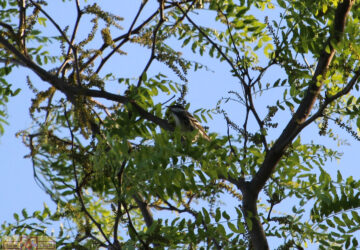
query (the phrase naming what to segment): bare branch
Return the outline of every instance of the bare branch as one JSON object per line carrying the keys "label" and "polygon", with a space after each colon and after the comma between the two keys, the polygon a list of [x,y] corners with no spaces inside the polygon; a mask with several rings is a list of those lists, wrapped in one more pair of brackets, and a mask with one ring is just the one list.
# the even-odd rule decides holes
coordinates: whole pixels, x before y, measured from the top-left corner
{"label": "bare branch", "polygon": [[154,30],[153,33],[152,45],[150,58],[149,59],[139,78],[137,85],[137,87],[140,87],[144,74],[145,75],[151,64],[155,58],[155,51],[156,47],[157,33],[160,27],[164,21],[164,19],[160,19],[160,20]]}
{"label": "bare branch", "polygon": [[[146,25],[157,15],[158,11],[156,11],[153,13],[144,21],[134,29],[129,29],[129,31],[126,33],[112,40],[115,42],[119,42],[117,41],[124,40],[116,48],[118,49],[125,43],[130,40],[130,35],[134,34],[138,34],[141,30]],[[101,54],[97,53],[95,55],[90,58],[89,59],[82,67],[81,70],[81,72],[89,66],[90,64],[94,62],[96,58]],[[103,52],[109,45],[105,43],[98,49],[98,51]],[[135,24],[134,21],[132,25]],[[133,28],[131,25],[130,28]]]}
{"label": "bare branch", "polygon": [[121,216],[121,200],[122,188],[122,184],[123,176],[127,160],[123,160],[119,171],[117,175],[118,180],[119,184],[117,189],[118,195],[117,200],[118,198],[117,207],[117,211],[114,224],[114,240],[115,244],[118,244],[118,227]]}
{"label": "bare branch", "polygon": [[78,85],[81,85],[81,81],[79,67],[77,56],[77,51],[76,47],[73,46],[72,41],[71,43],[66,35],[57,23],[41,6],[36,3],[33,2],[33,0],[28,0],[45,15],[56,28],[69,45],[73,52],[74,56],[75,66],[76,72],[76,76]]}
{"label": "bare branch", "polygon": [[246,86],[245,88],[245,92],[248,97],[249,106],[248,104],[247,106],[249,107],[253,114],[260,128],[261,137],[262,143],[266,152],[268,152],[269,151],[268,146],[265,135],[263,134],[264,132],[264,124],[262,120],[260,118],[255,108],[255,106],[253,102],[251,90],[251,87]]}
{"label": "bare branch", "polygon": [[75,0],[77,12],[77,17],[75,23],[72,35],[70,41],[69,40],[70,44],[67,54],[68,57],[70,54],[70,50],[71,52],[72,48],[76,35],[79,26],[80,20],[81,18],[83,13],[80,8],[79,0]]}
{"label": "bare branch", "polygon": [[[99,73],[101,69],[107,61],[114,53],[120,49],[120,47],[128,41],[129,41],[130,35],[132,34],[132,30],[137,20],[148,0],[142,2],[138,11],[127,33],[127,37],[124,37],[123,41],[112,50],[107,56],[102,59],[98,67],[95,72],[98,73]],[[114,42],[116,40],[115,38]]]}

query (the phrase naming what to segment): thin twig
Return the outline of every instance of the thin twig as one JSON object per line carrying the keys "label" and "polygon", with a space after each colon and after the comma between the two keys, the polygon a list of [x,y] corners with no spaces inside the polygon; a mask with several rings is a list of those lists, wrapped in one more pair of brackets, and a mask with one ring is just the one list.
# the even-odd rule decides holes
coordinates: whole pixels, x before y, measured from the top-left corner
{"label": "thin twig", "polygon": [[26,4],[25,0],[20,0],[18,1],[19,13],[19,23],[18,32],[18,36],[21,42],[21,46],[23,50],[25,55],[27,55],[26,42],[26,33],[25,35],[26,27]]}
{"label": "thin twig", "polygon": [[160,19],[157,25],[154,30],[153,35],[152,43],[151,54],[149,59],[139,78],[137,85],[137,87],[140,87],[144,74],[145,75],[151,64],[155,58],[156,40],[157,33],[160,27],[164,21],[163,19]]}
{"label": "thin twig", "polygon": [[360,77],[360,70],[358,70],[352,78],[342,90],[335,94],[336,95],[326,97],[324,103],[319,107],[318,111],[302,124],[301,125],[301,129],[307,126],[318,118],[323,115],[323,112],[329,104],[340,97],[345,95],[349,93],[350,91],[358,81]]}
{"label": "thin twig", "polygon": [[122,187],[122,183],[123,175],[127,161],[128,160],[123,160],[119,171],[117,175],[118,180],[119,184],[119,188],[117,188],[117,192],[118,198],[117,196],[118,201],[117,204],[117,208],[115,220],[114,225],[114,239],[115,243],[118,243],[118,228],[119,222],[121,218],[121,203]]}
{"label": "thin twig", "polygon": [[185,15],[187,20],[205,37],[208,42],[212,44],[215,48],[221,55],[230,66],[233,70],[233,71],[238,78],[239,79],[241,79],[241,77],[237,71],[234,65],[231,61],[219,47],[201,28],[190,18],[186,11],[184,11],[181,7],[179,3],[175,3],[175,4],[180,11]]}
{"label": "thin twig", "polygon": [[122,203],[128,217],[128,219],[129,225],[134,232],[137,237],[142,244],[145,248],[146,249],[148,249],[148,245],[142,240],[140,236],[137,232],[132,222],[132,220],[128,210],[127,205],[124,200]]}
{"label": "thin twig", "polygon": [[33,2],[33,0],[28,0],[45,15],[55,27],[61,35],[66,41],[72,50],[74,55],[75,66],[77,82],[78,85],[81,86],[80,72],[79,67],[77,56],[77,50],[75,46],[70,42],[67,36],[62,30],[60,26],[58,24],[41,6],[36,3]]}
{"label": "thin twig", "polygon": [[72,154],[72,161],[73,171],[75,183],[75,190],[79,199],[81,206],[82,209],[88,217],[95,225],[98,229],[101,234],[108,243],[109,245],[113,245],[112,244],[102,229],[100,224],[96,221],[86,208],[83,200],[82,195],[81,189],[79,185],[79,181],[77,173],[75,160],[74,157],[75,153],[74,144],[74,139],[75,139],[68,116],[66,108],[66,104],[64,107],[64,113],[67,124],[71,137],[72,144],[71,148]]}
{"label": "thin twig", "polygon": [[[82,16],[83,13],[80,8],[79,0],[77,0],[75,1],[77,12],[77,16],[73,30],[72,35],[70,39],[70,45],[68,49],[67,56],[64,58],[69,58],[71,50],[72,50],[72,46],[73,46],[77,31],[79,26],[80,20]],[[68,62],[72,61],[68,59],[66,59],[61,67],[60,66],[59,72],[63,71],[62,70],[62,68],[64,68]]]}
{"label": "thin twig", "polygon": [[[144,21],[129,33],[129,32],[126,33],[118,37],[113,39],[113,41],[114,43],[119,41],[122,40],[124,41],[120,42],[123,44],[128,41],[130,40],[130,35],[139,33],[142,28],[147,24],[156,16],[158,11],[156,11],[151,15]],[[91,57],[87,62],[83,64],[81,70],[80,68],[80,72],[81,72],[85,69],[92,63],[96,60],[95,59],[102,53],[97,53]],[[109,45],[106,43],[104,43],[98,50],[99,52],[103,52]],[[116,48],[118,49],[118,45]]]}
{"label": "thin twig", "polygon": [[16,34],[14,30],[11,25],[8,24],[1,21],[0,22],[0,26],[4,27],[5,28],[10,32],[11,36],[13,36],[13,38],[16,38]]}

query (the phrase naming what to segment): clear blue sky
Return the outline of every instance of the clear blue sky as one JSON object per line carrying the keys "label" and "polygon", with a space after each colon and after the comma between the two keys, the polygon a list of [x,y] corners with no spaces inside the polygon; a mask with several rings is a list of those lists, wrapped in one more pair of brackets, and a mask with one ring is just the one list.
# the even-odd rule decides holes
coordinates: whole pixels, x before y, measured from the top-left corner
{"label": "clear blue sky", "polygon": [[[2,170],[0,185],[0,198],[2,202],[0,209],[0,224],[4,221],[13,222],[13,212],[20,213],[24,207],[30,213],[36,210],[41,210],[45,201],[51,209],[55,209],[55,205],[34,181],[31,160],[23,157],[30,152],[22,143],[20,138],[15,138],[15,132],[31,127],[31,122],[28,109],[31,103],[32,93],[28,90],[25,79],[26,75],[33,76],[29,71],[19,67],[8,79],[16,88],[23,89],[18,96],[11,98],[8,107],[9,118],[8,119],[9,125],[5,127],[5,133],[0,139],[0,155]],[[187,99],[191,104],[191,111],[201,108],[213,108],[219,98],[227,96],[227,91],[237,89],[239,86],[236,80],[232,78],[229,72],[229,68],[225,62],[220,63],[215,59],[192,54],[187,48],[176,48],[185,54],[188,58],[199,61],[209,66],[212,71],[202,70],[189,74],[189,92]],[[319,136],[317,128],[313,125],[303,131],[302,138],[307,141],[314,140],[319,143],[323,143],[345,153],[340,163],[328,163],[326,169],[335,175],[336,169],[340,169],[345,177],[352,175],[358,179],[360,171],[357,166],[357,158],[359,142],[355,142],[350,135],[337,129],[343,139],[348,140],[352,145],[338,148],[335,142]],[[122,58],[114,64],[107,65],[106,70],[113,72],[118,76],[138,76],[142,69],[150,50],[138,47],[134,48],[124,47],[129,55]],[[111,1],[103,1],[106,8],[118,13],[126,18],[123,25],[126,31],[131,18],[137,10],[139,1],[127,1],[124,9],[123,2],[117,6],[107,5]],[[46,10],[61,24],[71,24],[70,18],[72,13],[68,11],[59,11],[55,7],[55,3],[61,6],[60,1],[54,1]],[[210,127],[210,131],[225,134],[225,121],[219,116],[205,124]],[[150,73],[164,72],[169,75],[173,75],[164,64],[154,63],[151,67]],[[229,113],[239,121],[243,114],[240,106],[234,106],[227,105]],[[279,126],[274,132],[274,136],[280,133],[289,117],[288,111],[278,118]],[[265,107],[271,99],[271,95],[261,97],[261,102],[258,107]],[[269,82],[276,80],[277,76],[269,74],[265,76]],[[35,84],[47,86],[36,77],[32,77]],[[48,22],[47,29],[54,30],[53,26]],[[280,206],[274,208],[281,210],[287,208]],[[206,23],[207,19],[198,21]]]}

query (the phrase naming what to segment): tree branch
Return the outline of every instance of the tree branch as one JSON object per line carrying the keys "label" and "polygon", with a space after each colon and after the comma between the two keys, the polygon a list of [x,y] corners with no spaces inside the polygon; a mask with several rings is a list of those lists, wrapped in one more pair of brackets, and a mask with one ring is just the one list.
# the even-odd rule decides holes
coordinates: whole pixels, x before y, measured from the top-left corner
{"label": "tree branch", "polygon": [[[323,83],[322,79],[319,80],[318,77],[322,78],[325,77],[326,73],[335,53],[335,49],[331,44],[330,40],[339,43],[342,37],[340,34],[344,33],[345,25],[345,21],[354,2],[354,0],[345,0],[338,5],[335,16],[334,25],[334,31],[324,46],[323,50],[319,59],[318,64],[313,77],[306,92],[305,96],[294,115],[273,146],[267,154],[263,163],[251,182],[253,187],[259,192],[270,177],[276,166],[286,149],[292,141],[300,132],[304,127],[303,125],[308,117],[312,109],[314,104],[318,97]],[[330,53],[326,52],[326,47],[330,47]]]}
{"label": "tree branch", "polygon": [[[137,87],[141,87],[140,86],[142,82],[142,79],[145,74],[149,68],[151,64],[155,58],[156,57],[155,54],[157,35],[157,33],[159,29],[163,23],[165,19],[161,18],[160,19],[160,20],[156,26],[153,32],[152,45],[150,58],[149,59],[139,78],[137,85]],[[161,10],[160,12],[162,14],[163,14]]]}
{"label": "tree branch", "polygon": [[328,40],[324,45],[323,50],[318,61],[317,67],[304,97],[294,115],[273,146],[266,155],[263,163],[251,181],[246,183],[242,190],[244,196],[243,203],[243,210],[245,217],[251,219],[252,225],[250,232],[250,236],[254,249],[269,249],[264,231],[260,221],[257,215],[257,208],[256,204],[258,195],[273,172],[288,146],[290,145],[292,141],[300,132],[304,128],[304,124],[310,113],[320,93],[326,73],[335,53],[335,49],[332,45],[333,42],[338,43],[340,42],[345,28],[346,19],[355,0],[345,0],[338,4],[335,15],[333,30]]}
{"label": "tree branch", "polygon": [[181,7],[179,3],[176,3],[177,8],[185,15],[187,20],[204,36],[209,43],[211,43],[221,55],[230,66],[232,69],[234,73],[238,78],[239,79],[241,79],[241,77],[238,72],[233,63],[228,57],[220,48],[203,30],[188,16],[187,11],[184,11]]}
{"label": "tree branch", "polygon": [[112,244],[109,239],[106,235],[101,226],[89,212],[86,207],[83,199],[81,190],[81,186],[79,186],[79,181],[77,173],[75,160],[74,156],[75,152],[74,145],[74,139],[75,139],[71,125],[67,114],[66,107],[64,107],[65,117],[69,131],[70,131],[72,146],[71,144],[72,158],[72,164],[74,177],[75,183],[75,191],[79,199],[80,205],[81,203],[81,208],[87,216],[95,225],[98,229],[101,234],[109,245],[113,245]]}
{"label": "tree branch", "polygon": [[[98,73],[99,73],[101,69],[109,58],[124,44],[128,41],[129,41],[130,35],[132,34],[133,30],[133,28],[137,20],[146,4],[147,4],[148,0],[142,2],[136,15],[131,24],[127,33],[127,36],[124,37],[123,41],[118,44],[109,54],[102,59],[98,67],[95,72]],[[152,19],[148,19],[149,21]],[[142,23],[145,24],[145,23],[146,22]],[[115,38],[114,42],[116,40]]]}
{"label": "tree branch", "polygon": [[[77,55],[77,50],[75,46],[73,46],[73,43],[69,41],[68,37],[66,35],[54,19],[39,5],[31,0],[30,1],[37,9],[46,16],[59,32],[68,44],[72,51],[73,51],[75,64],[76,76],[77,81],[78,85],[81,85],[81,81],[80,74],[79,65]],[[79,16],[78,18],[80,18]],[[75,34],[74,32],[73,34]]]}
{"label": "tree branch", "polygon": [[25,35],[26,27],[26,1],[24,0],[20,0],[18,1],[19,13],[19,22],[18,31],[19,43],[21,46],[23,50],[25,55],[27,55],[26,42],[26,33]]}
{"label": "tree branch", "polygon": [[[138,34],[141,30],[143,28],[152,20],[155,18],[158,13],[158,10],[154,12],[145,20],[134,29],[133,28],[135,22],[133,22],[129,29],[127,33],[124,34],[113,39],[114,43],[119,41],[122,40],[118,46],[117,45],[116,49],[120,48],[123,44],[129,41],[132,34]],[[98,56],[102,54],[103,53],[96,53],[95,55],[90,58],[89,59],[86,63],[85,62],[80,70],[81,73],[84,69],[85,69],[92,63],[93,63]],[[103,52],[109,45],[105,43],[98,49],[99,52]],[[164,8],[166,9],[172,7],[170,6],[165,6]],[[113,51],[109,53],[114,53]],[[106,56],[103,60],[107,57],[109,56]]]}
{"label": "tree branch", "polygon": [[40,67],[29,58],[25,56],[11,44],[0,34],[0,43],[15,56],[20,63],[31,70],[36,74],[43,80],[49,83],[57,89],[64,93],[71,101],[74,96],[78,95],[82,96],[95,97],[103,98],[109,100],[124,104],[130,103],[132,105],[142,118],[146,119],[153,122],[158,125],[162,128],[166,130],[172,131],[174,128],[169,124],[167,120],[157,117],[148,112],[139,105],[134,101],[125,96],[118,95],[102,90],[98,90],[88,89],[84,87],[71,85],[65,80],[59,78]]}
{"label": "tree branch", "polygon": [[148,205],[144,200],[140,194],[138,193],[136,194],[134,194],[133,197],[139,208],[144,218],[146,224],[149,229],[153,223],[153,217]]}
{"label": "tree branch", "polygon": [[149,249],[148,244],[145,243],[137,232],[132,222],[132,220],[129,212],[127,208],[127,205],[124,200],[122,203],[128,217],[129,227],[132,229],[136,236],[142,244],[144,248],[145,249]]}
{"label": "tree branch", "polygon": [[321,105],[317,112],[313,115],[300,126],[302,126],[301,130],[302,129],[314,121],[318,118],[323,115],[323,112],[328,105],[335,100],[349,93],[359,79],[360,77],[360,68],[359,70],[355,72],[355,74],[352,78],[343,89],[334,95],[325,98],[325,102]]}

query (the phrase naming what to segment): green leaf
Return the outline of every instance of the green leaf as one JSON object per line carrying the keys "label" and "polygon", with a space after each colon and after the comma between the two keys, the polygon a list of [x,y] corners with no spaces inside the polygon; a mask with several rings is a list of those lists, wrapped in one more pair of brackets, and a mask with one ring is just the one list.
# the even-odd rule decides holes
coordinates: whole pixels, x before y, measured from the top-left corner
{"label": "green leaf", "polygon": [[28,218],[28,214],[25,208],[23,209],[22,210],[22,214],[24,218]]}
{"label": "green leaf", "polygon": [[238,7],[237,10],[236,17],[239,18],[243,16],[247,11],[248,9],[247,7],[241,6],[242,7]]}
{"label": "green leaf", "polygon": [[36,62],[40,65],[42,65],[41,57],[38,55],[36,55]]}
{"label": "green leaf", "polygon": [[223,225],[219,223],[217,226],[217,230],[216,228],[217,231],[220,235],[225,236],[226,235],[226,231]]}
{"label": "green leaf", "polygon": [[352,240],[353,247],[357,247],[358,246],[358,242],[356,238],[354,237]]}
{"label": "green leaf", "polygon": [[281,79],[279,77],[278,81],[277,79],[273,85],[273,87],[277,87],[279,84]]}
{"label": "green leaf", "polygon": [[325,49],[325,52],[329,54],[331,53],[331,50],[329,45],[327,45]]}
{"label": "green leaf", "polygon": [[360,117],[358,117],[356,121],[357,128],[360,129]]}
{"label": "green leaf", "polygon": [[240,233],[240,232],[233,223],[229,222],[227,223],[229,228],[230,228],[230,230],[236,233]]}
{"label": "green leaf", "polygon": [[196,218],[195,224],[197,225],[201,225],[202,223],[203,217],[201,213],[197,213]]}
{"label": "green leaf", "polygon": [[271,53],[274,49],[274,46],[270,43],[268,43],[264,48],[264,53],[266,57],[270,58],[270,51]]}
{"label": "green leaf", "polygon": [[246,217],[246,223],[249,230],[252,230],[252,222],[250,218],[248,217]]}
{"label": "green leaf", "polygon": [[183,230],[185,226],[185,221],[186,223],[185,219],[182,219],[180,223],[178,225],[179,231]]}
{"label": "green leaf", "polygon": [[183,41],[182,47],[184,47],[190,42],[191,38],[190,35],[188,38]]}
{"label": "green leaf", "polygon": [[215,215],[215,221],[218,222],[219,222],[219,221],[221,218],[221,212],[219,206],[216,210]]}
{"label": "green leaf", "polygon": [[203,207],[202,209],[204,216],[205,223],[208,224],[210,223],[210,217],[208,211]]}
{"label": "green leaf", "polygon": [[329,219],[326,219],[327,224],[331,227],[334,228],[335,228],[335,224]]}
{"label": "green leaf", "polygon": [[360,224],[360,217],[356,211],[351,211],[352,216],[355,221],[359,224]]}
{"label": "green leaf", "polygon": [[222,213],[222,217],[226,219],[226,220],[230,220],[230,216],[225,212],[227,211],[223,211]]}
{"label": "green leaf", "polygon": [[349,228],[354,225],[355,225],[354,222],[351,221],[346,213],[342,213],[342,218],[345,223],[348,227]]}
{"label": "green leaf", "polygon": [[38,17],[38,23],[43,26],[46,27],[46,23],[47,19],[43,17]]}
{"label": "green leaf", "polygon": [[194,42],[191,47],[191,49],[193,52],[194,54],[196,51],[196,49],[198,45],[198,42]]}
{"label": "green leaf", "polygon": [[147,78],[147,74],[148,73],[144,72],[141,77],[141,80],[144,82],[146,82]]}
{"label": "green leaf", "polygon": [[341,174],[339,170],[337,172],[337,182],[340,183],[341,183],[343,179]]}
{"label": "green leaf", "polygon": [[350,243],[350,238],[349,236],[346,240],[345,244],[345,248],[348,249],[349,249]]}
{"label": "green leaf", "polygon": [[18,88],[10,95],[14,96],[18,95],[20,93],[21,89],[19,88]]}
{"label": "green leaf", "polygon": [[243,220],[238,219],[238,224],[237,222],[238,226],[239,233],[245,233],[246,231],[245,226],[242,221]]}
{"label": "green leaf", "polygon": [[13,216],[17,222],[20,220],[19,217],[20,216],[16,213],[14,213]]}
{"label": "green leaf", "polygon": [[342,221],[340,220],[341,219],[336,216],[333,217],[335,224],[336,222],[339,226],[343,227],[347,225]]}

